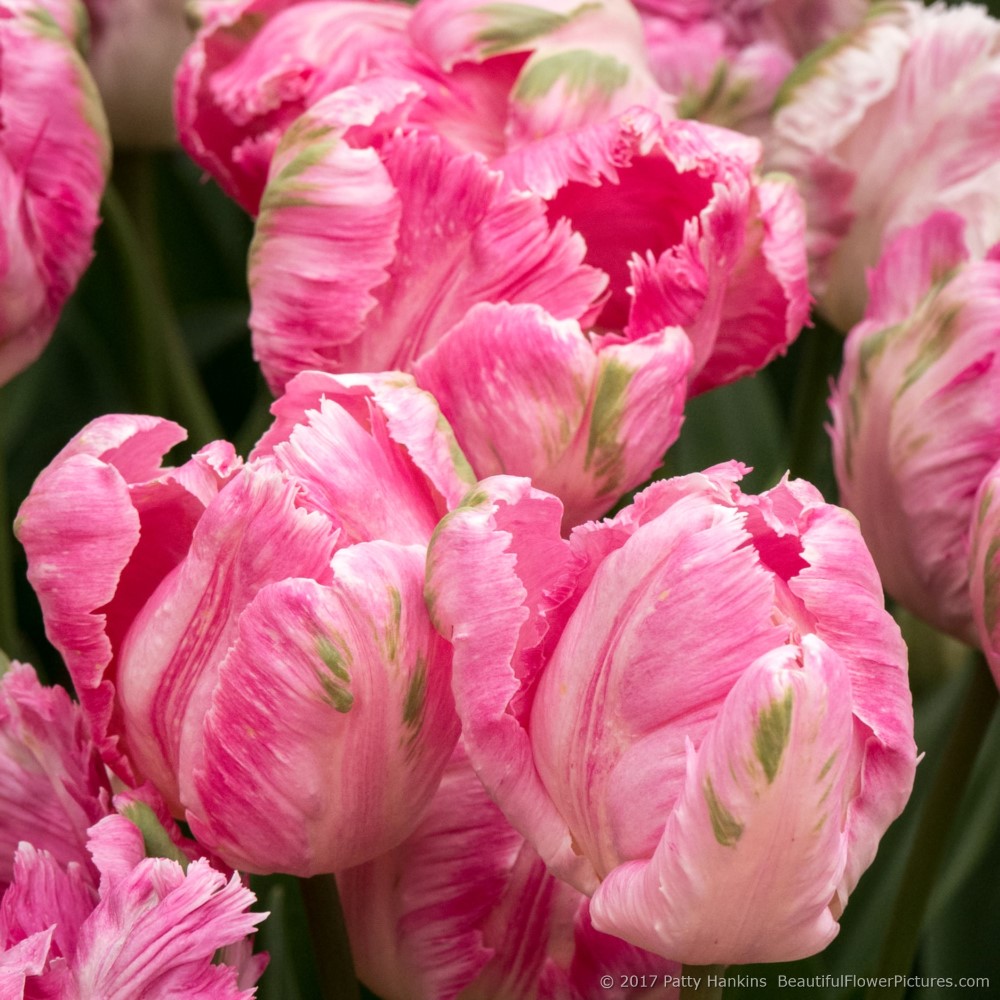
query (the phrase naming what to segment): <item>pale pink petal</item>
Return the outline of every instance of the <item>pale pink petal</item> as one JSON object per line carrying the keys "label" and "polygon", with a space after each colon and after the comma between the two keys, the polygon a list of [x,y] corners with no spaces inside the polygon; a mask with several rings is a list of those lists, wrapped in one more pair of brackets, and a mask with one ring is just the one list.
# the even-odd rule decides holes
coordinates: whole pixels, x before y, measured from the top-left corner
{"label": "pale pink petal", "polygon": [[485,940],[487,921],[503,895],[510,868],[524,842],[492,802],[472,770],[459,744],[443,775],[431,805],[420,824],[400,847],[362,866],[337,873],[337,880],[355,964],[362,981],[385,1000],[407,1000],[415,994],[438,1000],[453,1000],[473,981],[495,953]]}
{"label": "pale pink petal", "polygon": [[15,663],[0,682],[0,888],[12,880],[15,849],[21,840],[53,857],[57,864],[89,865],[85,830],[110,809],[110,787],[82,713],[61,687],[41,687],[31,667]]}
{"label": "pale pink petal", "polygon": [[427,556],[427,602],[436,626],[454,647],[453,688],[470,760],[492,796],[501,801],[508,819],[534,846],[552,868],[592,889],[597,880],[591,864],[574,849],[569,830],[543,786],[532,759],[527,720],[533,683],[542,664],[541,649],[556,636],[575,567],[567,545],[558,535],[563,511],[555,498],[531,488],[527,480],[495,476],[483,482],[440,524]]}
{"label": "pale pink petal", "polygon": [[193,785],[181,784],[189,821],[198,839],[236,866],[253,871],[283,871],[305,876],[358,864],[394,846],[410,832],[435,789],[459,732],[450,691],[450,649],[434,632],[423,604],[424,547],[374,542],[340,550],[333,560],[334,581],[327,588],[308,580],[289,580],[264,589],[241,617],[238,638],[222,666],[204,729],[204,750],[194,768]]}
{"label": "pale pink petal", "polygon": [[334,541],[326,519],[296,507],[298,489],[273,468],[255,465],[244,469],[215,497],[196,526],[187,555],[165,579],[132,622],[119,661],[118,691],[128,728],[130,753],[143,775],[154,783],[174,811],[180,810],[177,791],[178,771],[186,771],[186,760],[193,751],[222,657],[235,637],[238,615],[262,587],[289,576],[326,579]]}
{"label": "pale pink petal", "polygon": [[684,788],[651,860],[625,864],[607,876],[591,902],[595,926],[690,965],[796,960],[822,950],[839,930],[829,905],[846,863],[847,845],[842,832],[852,779],[843,746],[850,743],[852,726],[850,681],[843,661],[820,641],[807,636],[800,651],[794,646],[778,649],[755,661],[739,678],[698,748],[689,740]]}
{"label": "pale pink petal", "polygon": [[285,133],[274,159],[261,205],[248,265],[253,306],[250,319],[255,355],[276,392],[300,370],[330,368],[330,360],[359,335],[366,319],[377,304],[375,290],[386,281],[396,250],[403,205],[391,178],[374,148],[353,148],[343,136],[351,125],[367,125],[414,94],[413,88],[399,81],[379,81],[333,93],[304,115]]}
{"label": "pale pink petal", "polygon": [[161,468],[162,455],[185,436],[178,425],[153,417],[111,415],[95,420],[74,437],[37,479],[15,522],[15,531],[27,553],[29,578],[41,604],[48,636],[64,658],[104,759],[128,782],[136,779],[123,743],[121,710],[114,700],[119,648],[126,629],[154,589],[183,556],[205,503],[235,470],[237,462],[231,448],[220,443],[207,446],[179,470]]}
{"label": "pale pink petal", "polygon": [[148,858],[137,865],[130,876],[112,885],[80,929],[78,946],[68,978],[66,1000],[81,1000],[99,996],[108,1000],[130,1000],[138,995],[197,998],[201,1000],[234,1000],[251,997],[251,992],[238,989],[236,970],[229,966],[212,964],[215,952],[249,935],[265,915],[248,911],[254,897],[235,874],[228,880],[205,861],[194,861],[185,874],[175,861]]}
{"label": "pale pink petal", "polygon": [[1000,220],[995,193],[1000,185],[1000,165],[995,154],[1000,137],[1000,24],[983,8],[969,3],[951,7],[905,2],[878,7],[849,37],[793,74],[784,90],[776,119],[771,165],[797,177],[807,203],[814,284],[823,311],[845,332],[860,319],[865,305],[864,270],[877,262],[883,246],[903,227],[914,225],[939,208],[957,212],[968,221],[968,244],[977,257],[1000,238]]}
{"label": "pale pink petal", "polygon": [[[398,373],[332,376],[322,372],[303,372],[288,383],[284,395],[270,407],[275,421],[251,453],[251,459],[279,453],[282,444],[295,436],[297,426],[309,423],[323,408],[324,399],[337,403],[374,442],[358,444],[362,451],[378,449],[378,456],[371,459],[378,464],[378,483],[399,483],[398,495],[386,487],[386,509],[379,520],[385,525],[416,518],[419,522],[421,514],[399,510],[404,495],[418,508],[433,509],[432,529],[445,511],[454,508],[475,482],[475,477],[432,395],[419,389],[411,376]],[[365,506],[364,525],[358,524],[357,541],[383,537],[374,526],[372,480],[365,483],[356,496],[331,481],[329,458],[323,458],[324,466],[305,476],[305,483],[313,482],[318,493],[331,499],[326,505],[335,521],[344,521],[344,516],[332,502],[332,496],[348,511]],[[360,458],[344,455],[344,461],[357,466]],[[404,453],[411,468],[403,468]]]}
{"label": "pale pink petal", "polygon": [[[532,705],[530,729],[535,766],[573,834],[574,842],[603,876],[625,860],[649,857],[658,841],[684,774],[686,740],[700,741],[748,662],[787,640],[787,625],[772,621],[775,586],[760,562],[741,517],[705,496],[697,488],[638,529],[619,549],[606,555],[580,599],[539,682]],[[720,629],[719,609],[724,607],[727,620],[741,622],[740,629]]]}

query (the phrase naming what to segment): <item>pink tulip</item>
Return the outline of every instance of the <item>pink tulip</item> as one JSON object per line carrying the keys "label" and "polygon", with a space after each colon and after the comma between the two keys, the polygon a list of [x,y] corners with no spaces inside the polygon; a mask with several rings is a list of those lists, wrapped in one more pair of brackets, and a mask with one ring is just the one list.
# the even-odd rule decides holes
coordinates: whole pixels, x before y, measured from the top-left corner
{"label": "pink tulip", "polygon": [[958,212],[968,221],[967,242],[977,257],[1000,238],[1000,214],[996,197],[1000,182],[998,94],[1000,90],[1000,24],[971,3],[953,7],[902,2],[878,6],[855,31],[819,58],[804,64],[786,85],[775,121],[771,166],[791,173],[799,181],[808,206],[810,255],[815,289],[825,314],[845,332],[861,318],[865,305],[865,269],[876,264],[886,244],[900,228],[917,224],[937,208]]}
{"label": "pink tulip", "polygon": [[1000,320],[1000,247],[986,261],[971,260],[965,237],[969,228],[957,214],[940,212],[918,226],[899,232],[870,276],[870,297],[864,320],[852,330],[847,340],[844,366],[831,401],[834,462],[842,500],[856,515],[889,593],[932,625],[967,641],[976,642],[968,586],[969,534],[978,486],[1000,456],[1000,366],[995,355]]}
{"label": "pink tulip", "polygon": [[72,0],[31,3],[26,0],[0,1],[0,267],[0,385],[6,382],[36,359],[48,341],[62,308],[89,263],[110,154],[106,124],[88,72],[77,51],[70,30],[80,9]]}
{"label": "pink tulip", "polygon": [[971,530],[970,559],[970,597],[979,643],[995,678],[1000,686],[1000,460],[983,480],[977,493]]}
{"label": "pink tulip", "polygon": [[[266,965],[266,955],[253,956],[250,935],[264,915],[245,912],[254,898],[234,874],[223,874],[169,821],[156,818],[161,806],[151,789],[138,789],[112,797],[111,786],[81,711],[61,688],[42,688],[30,667],[14,663],[0,683],[0,745],[3,751],[3,794],[0,798],[0,996],[51,996],[71,1000],[136,996],[139,992],[203,997],[207,1000],[247,996]],[[146,836],[159,841],[170,858],[146,858]],[[214,965],[215,949],[238,945]]]}
{"label": "pink tulip", "polygon": [[428,558],[428,600],[437,625],[454,642],[454,692],[470,759],[492,797],[553,872],[590,894],[593,926],[658,954],[693,965],[793,960],[820,951],[835,936],[846,899],[875,854],[879,838],[909,798],[915,764],[905,651],[897,626],[883,608],[881,584],[853,519],[804,482],[787,480],[758,497],[742,495],[736,484],[744,470],[733,462],[696,475],[655,483],[613,519],[578,527],[566,541],[559,537],[560,504],[525,481],[503,476],[487,480],[439,527]]}
{"label": "pink tulip", "polygon": [[51,640],[61,649],[110,763],[122,774],[150,780],[203,844],[236,868],[309,874],[356,864],[395,845],[409,832],[432,794],[458,734],[449,688],[451,654],[430,625],[423,602],[424,549],[438,520],[464,494],[470,480],[464,460],[432,399],[404,375],[340,378],[310,372],[293,381],[274,409],[275,423],[242,466],[225,443],[210,445],[179,469],[160,468],[160,457],[184,432],[157,418],[105,416],[81,432],[40,476],[19,514],[18,527]]}
{"label": "pink tulip", "polygon": [[[541,859],[504,818],[472,770],[460,744],[421,825],[398,848],[362,866],[338,874],[338,883],[358,977],[384,1000],[521,1000],[586,1000],[598,996],[666,1000],[679,994],[671,981],[679,975],[681,967],[593,929],[585,896],[547,872]],[[620,987],[631,976],[643,978],[644,988]],[[610,974],[614,985],[610,989],[599,980]]]}
{"label": "pink tulip", "polygon": [[584,5],[557,0],[542,0],[534,5],[485,5],[463,0],[426,0],[415,10],[405,3],[328,0],[239,0],[235,3],[199,0],[200,30],[179,71],[176,90],[176,115],[182,141],[193,158],[213,174],[227,192],[250,212],[256,212],[275,146],[298,115],[338,89],[382,76],[417,84],[422,94],[411,120],[432,132],[444,135],[456,149],[492,156],[553,129],[571,128],[643,103],[667,114],[672,103],[655,82],[647,66],[638,17],[626,0],[602,0]]}

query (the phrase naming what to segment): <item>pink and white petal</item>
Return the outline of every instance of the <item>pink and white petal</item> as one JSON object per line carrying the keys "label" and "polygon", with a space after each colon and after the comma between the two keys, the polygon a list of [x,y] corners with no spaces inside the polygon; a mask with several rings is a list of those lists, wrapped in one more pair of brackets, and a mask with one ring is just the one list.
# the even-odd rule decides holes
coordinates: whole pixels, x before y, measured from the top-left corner
{"label": "pink and white petal", "polygon": [[54,928],[50,927],[0,950],[0,995],[11,1000],[23,1000],[28,977],[39,977],[44,974],[49,961]]}
{"label": "pink and white petal", "polygon": [[976,497],[975,515],[971,528],[970,561],[970,597],[980,645],[995,678],[1000,686],[1000,463],[997,463],[983,480]]}
{"label": "pink and white petal", "polygon": [[756,660],[735,685],[698,749],[689,742],[684,789],[651,860],[626,863],[607,877],[591,901],[594,926],[686,964],[721,964],[796,960],[822,950],[839,931],[829,905],[847,864],[847,842],[842,831],[852,778],[847,759],[853,736],[850,681],[843,661],[822,642],[807,635],[801,647],[782,647]]}
{"label": "pink and white petal", "polygon": [[805,248],[805,220],[804,207],[794,182],[789,179],[766,178],[756,185],[751,204],[755,210],[747,222],[746,244],[727,283],[718,330],[709,357],[692,384],[692,393],[698,393],[758,371],[788,348],[807,321],[811,304]]}
{"label": "pink and white petal", "polygon": [[248,911],[255,898],[235,874],[228,880],[203,860],[193,861],[185,874],[177,863],[163,859],[146,859],[138,864],[130,876],[111,886],[80,929],[77,951],[70,965],[72,988],[65,994],[69,1000],[100,996],[109,1000],[129,1000],[137,995],[182,996],[207,1000],[249,1000],[251,992],[238,989],[236,970],[228,966],[212,964],[215,952],[251,934],[265,915]]}
{"label": "pink and white petal", "polygon": [[479,478],[503,473],[530,477],[539,488],[562,495],[545,482],[570,450],[587,414],[598,365],[596,353],[575,320],[557,320],[538,305],[478,304],[430,351],[418,360],[413,370],[419,383],[435,396]]}
{"label": "pink and white petal", "polygon": [[236,867],[259,872],[282,871],[305,876],[357,865],[397,845],[415,826],[436,788],[459,733],[450,690],[450,649],[434,632],[423,602],[425,548],[374,542],[341,549],[333,559],[334,581],[327,587],[308,580],[287,580],[263,590],[242,616],[236,642],[223,665],[203,729],[204,746],[189,781],[181,782],[188,820],[198,839]]}
{"label": "pink and white petal", "polygon": [[[750,542],[744,515],[694,490],[636,530],[620,547],[605,556],[574,610],[538,684],[531,708],[530,734],[536,768],[572,833],[577,849],[587,857],[602,877],[624,861],[651,856],[684,777],[686,739],[701,740],[748,662],[787,641],[788,626],[774,620],[774,584]],[[683,664],[683,670],[664,669],[666,663]]]}
{"label": "pink and white petal", "polygon": [[459,742],[423,820],[399,847],[361,866],[337,873],[337,880],[355,963],[362,982],[386,1000],[407,1000],[415,994],[445,1000],[454,1000],[473,981],[495,953],[485,939],[486,924],[503,895],[511,867],[524,842],[522,837],[508,824],[475,775]]}
{"label": "pink and white petal", "polygon": [[23,840],[51,855],[58,864],[89,865],[85,830],[110,809],[110,786],[81,709],[72,703],[65,689],[42,687],[30,666],[14,663],[0,682],[0,888],[12,880],[14,856],[18,843]]}
{"label": "pink and white petal", "polygon": [[576,321],[557,321],[538,306],[478,305],[415,367],[417,378],[437,399],[479,476],[506,474],[529,476],[537,487],[559,496],[565,504],[565,524],[570,525],[604,513],[624,492],[649,476],[679,432],[690,353],[686,338],[679,329],[648,338],[640,345],[603,344],[586,339]]}
{"label": "pink and white petal", "polygon": [[13,879],[0,902],[0,946],[8,946],[52,929],[50,958],[71,958],[76,950],[78,929],[94,908],[97,896],[92,877],[87,869],[73,861],[65,866],[46,850],[38,850],[28,842],[21,842],[13,858]]}
{"label": "pink and white petal", "polygon": [[807,565],[788,583],[792,592],[802,599],[815,621],[815,634],[844,659],[850,679],[856,743],[862,749],[861,782],[850,807],[847,825],[848,847],[847,866],[838,893],[843,904],[873,859],[883,833],[902,811],[912,790],[917,755],[913,731],[911,695],[907,675],[907,651],[898,627],[885,610],[880,578],[854,519],[847,511],[823,503],[819,499],[803,513],[802,556]]}
{"label": "pink and white petal", "polygon": [[275,154],[261,206],[248,263],[252,308],[250,319],[254,352],[272,389],[278,394],[292,376],[306,369],[329,369],[340,348],[360,336],[366,318],[376,304],[375,289],[386,281],[396,250],[402,208],[400,198],[375,148],[354,148],[344,137],[351,125],[371,125],[379,116],[418,94],[413,86],[396,80],[380,80],[334,93],[306,112],[289,128]]}
{"label": "pink and white petal", "polygon": [[590,317],[607,281],[604,275],[583,263],[586,246],[565,222],[549,221],[543,201],[527,193],[503,191],[503,176],[488,168],[477,154],[457,154],[436,136],[413,134],[393,136],[381,149],[382,160],[402,201],[403,215],[390,280],[375,293],[380,303],[367,318],[365,336],[338,352],[337,365],[349,371],[408,369],[478,302],[536,303],[559,319]]}
{"label": "pink and white petal", "polygon": [[575,561],[559,533],[563,509],[556,498],[533,489],[527,480],[500,476],[484,480],[438,527],[428,553],[426,598],[435,626],[454,646],[453,689],[469,759],[486,787],[515,828],[533,843],[541,857],[560,875],[592,889],[598,880],[593,868],[574,848],[570,832],[541,782],[533,762],[526,722],[545,648],[555,642],[568,609],[564,606],[572,588]]}
{"label": "pink and white petal", "polygon": [[276,469],[259,464],[244,468],[214,499],[199,522],[184,560],[165,578],[132,624],[119,658],[118,689],[129,731],[130,751],[143,775],[152,782],[179,816],[178,777],[186,772],[222,659],[235,637],[238,615],[264,585],[289,577],[327,579],[335,537],[324,516],[298,508],[299,490]]}
{"label": "pink and white petal", "polygon": [[175,90],[175,115],[181,140],[193,159],[212,174],[227,193],[253,215],[257,212],[274,149],[291,123],[325,95],[376,74],[408,75],[413,53],[405,31],[412,12],[400,3],[303,3],[292,0],[243,0],[221,3],[202,0],[194,5],[194,16],[200,20],[200,30],[178,69]]}

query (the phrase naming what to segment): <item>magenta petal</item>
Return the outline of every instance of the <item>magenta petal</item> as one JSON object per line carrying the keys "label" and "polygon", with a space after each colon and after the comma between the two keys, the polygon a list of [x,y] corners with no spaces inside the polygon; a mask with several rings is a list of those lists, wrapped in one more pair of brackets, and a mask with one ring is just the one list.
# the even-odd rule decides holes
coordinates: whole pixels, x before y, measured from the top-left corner
{"label": "magenta petal", "polygon": [[433,631],[423,603],[424,548],[377,542],[341,549],[333,559],[334,581],[327,587],[307,580],[288,580],[264,589],[241,616],[237,640],[222,667],[204,728],[204,747],[190,786],[182,785],[189,821],[199,839],[233,864],[251,871],[283,871],[307,876],[358,864],[394,846],[410,832],[436,787],[459,732],[450,689],[450,649]]}
{"label": "magenta petal", "polygon": [[624,864],[606,878],[591,902],[595,926],[690,965],[795,960],[822,950],[839,930],[830,905],[846,863],[847,843],[842,831],[853,778],[846,758],[852,732],[850,681],[843,661],[815,637],[806,637],[801,651],[785,646],[757,660],[737,681],[697,751],[689,741],[684,789],[651,860]]}

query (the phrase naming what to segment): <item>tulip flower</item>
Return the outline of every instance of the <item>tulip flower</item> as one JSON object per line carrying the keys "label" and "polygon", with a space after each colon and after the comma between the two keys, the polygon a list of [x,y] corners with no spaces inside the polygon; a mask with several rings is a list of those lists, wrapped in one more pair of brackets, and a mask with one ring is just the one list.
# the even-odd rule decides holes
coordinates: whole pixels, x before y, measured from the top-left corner
{"label": "tulip flower", "polygon": [[306,875],[356,864],[394,846],[410,831],[433,793],[458,734],[450,692],[450,651],[431,626],[423,602],[424,548],[439,518],[460,499],[468,484],[468,468],[434,402],[404,375],[342,379],[311,372],[293,381],[274,408],[275,422],[243,465],[224,442],[210,445],[180,468],[160,468],[161,455],[184,436],[180,427],[152,417],[102,417],[84,429],[42,473],[20,511],[17,527],[51,640],[61,649],[109,763],[125,777],[149,780],[202,843],[236,868]]}
{"label": "tulip flower", "polygon": [[557,0],[539,0],[535,4],[485,5],[465,0],[425,0],[416,9],[399,2],[268,0],[239,0],[233,4],[202,0],[194,7],[201,27],[178,72],[175,105],[181,140],[191,156],[217,179],[227,193],[253,214],[257,211],[272,154],[283,134],[300,114],[339,89],[380,77],[409,81],[423,93],[412,118],[433,133],[445,135],[456,149],[493,157],[514,145],[557,129],[572,128],[642,104],[668,114],[672,103],[648,70],[638,17],[626,0],[599,0],[583,5]]}
{"label": "tulip flower", "polygon": [[383,1000],[518,1000],[586,1000],[599,995],[621,1000],[642,996],[658,1000],[676,999],[680,966],[594,930],[589,917],[587,897],[547,872],[541,859],[504,818],[469,765],[464,749],[459,744],[422,823],[398,848],[362,866],[338,873],[337,880],[358,977]]}
{"label": "tulip flower", "polygon": [[850,332],[845,349],[845,363],[831,401],[833,456],[842,501],[857,517],[888,592],[912,612],[942,630],[968,642],[977,641],[969,595],[969,537],[979,485],[1000,454],[1000,370],[996,357],[997,332],[1000,328],[1000,257],[971,261],[967,240],[969,226],[956,214],[942,212],[898,234],[871,275],[869,304],[863,321]]}
{"label": "tulip flower", "polygon": [[[233,873],[224,874],[168,820],[162,826],[156,817],[161,805],[148,787],[112,796],[111,786],[82,712],[62,689],[41,687],[31,667],[15,662],[0,682],[0,744],[3,764],[0,832],[0,996],[56,996],[70,1000],[135,996],[139,992],[210,998],[249,997],[266,963],[266,955],[252,955],[251,931],[265,916],[247,912],[253,896]],[[160,845],[169,857],[147,857],[147,843]]]}
{"label": "tulip flower", "polygon": [[815,290],[824,313],[845,332],[861,318],[865,305],[865,269],[875,265],[888,242],[900,228],[915,225],[938,208],[957,212],[968,221],[967,242],[976,257],[1000,239],[1000,218],[995,193],[1000,185],[1000,162],[997,157],[997,95],[1000,84],[1000,24],[981,7],[968,4],[951,7],[901,2],[876,5],[862,24],[817,57],[808,61],[788,80],[780,96],[769,164],[797,178],[807,204],[809,249]]}
{"label": "tulip flower", "polygon": [[35,360],[49,340],[63,306],[90,262],[99,204],[111,158],[106,123],[91,78],[75,46],[73,27],[81,8],[71,0],[31,3],[26,0],[4,0],[0,5],[0,269],[0,386]]}
{"label": "tulip flower", "polygon": [[559,536],[559,501],[510,476],[487,479],[440,525],[428,556],[428,600],[435,622],[454,645],[454,693],[470,759],[491,796],[554,873],[590,895],[593,926],[667,958],[695,965],[794,960],[822,950],[838,931],[837,919],[885,831],[909,797],[916,762],[905,650],[898,628],[884,609],[879,578],[851,515],[826,503],[809,483],[785,480],[760,496],[744,496],[736,485],[745,469],[732,462],[695,475],[655,483],[612,519],[579,526],[567,541]]}

